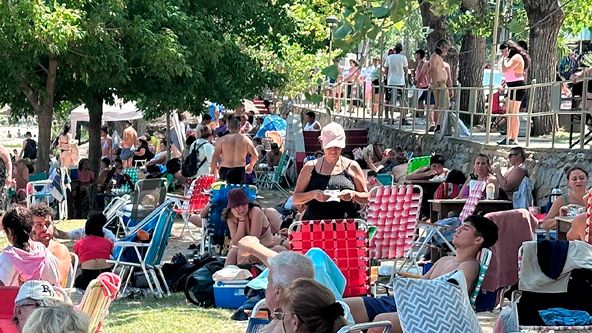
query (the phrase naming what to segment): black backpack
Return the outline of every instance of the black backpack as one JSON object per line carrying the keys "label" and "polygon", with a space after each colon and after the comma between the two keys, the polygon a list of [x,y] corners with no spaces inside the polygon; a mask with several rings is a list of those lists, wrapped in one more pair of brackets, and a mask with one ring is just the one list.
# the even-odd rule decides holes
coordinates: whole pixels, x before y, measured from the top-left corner
{"label": "black backpack", "polygon": [[25,146],[24,151],[23,157],[26,158],[32,159],[36,159],[37,155],[37,145],[35,141],[36,140],[29,139],[29,138],[25,140],[27,142]]}
{"label": "black backpack", "polygon": [[224,262],[216,260],[208,263],[191,274],[187,278],[184,290],[187,300],[193,304],[202,307],[210,307],[215,304],[214,295],[214,281],[212,277],[214,273],[220,270],[224,267]]}
{"label": "black backpack", "polygon": [[195,258],[191,264],[182,253],[177,253],[172,259],[170,263],[164,264],[162,268],[163,274],[171,292],[184,292],[186,281],[189,276],[197,270],[209,262],[215,261],[216,259],[212,257],[209,253],[207,253]]}
{"label": "black backpack", "polygon": [[198,163],[199,149],[207,143],[207,141],[202,143],[190,152],[188,156],[185,159],[182,164],[181,171],[183,176],[188,177],[193,177],[201,167],[206,161],[208,157],[204,157],[202,161]]}

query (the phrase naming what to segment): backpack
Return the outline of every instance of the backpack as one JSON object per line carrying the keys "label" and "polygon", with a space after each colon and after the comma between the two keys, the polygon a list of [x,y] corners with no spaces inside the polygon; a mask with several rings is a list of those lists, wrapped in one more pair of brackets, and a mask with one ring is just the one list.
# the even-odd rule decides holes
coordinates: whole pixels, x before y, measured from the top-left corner
{"label": "backpack", "polygon": [[197,270],[209,262],[215,261],[211,254],[207,253],[193,259],[193,262],[189,262],[183,254],[177,253],[172,259],[170,263],[164,264],[162,268],[163,274],[167,284],[172,292],[184,292],[186,281],[189,276]]}
{"label": "backpack", "polygon": [[184,290],[187,300],[193,304],[202,307],[210,307],[215,304],[214,295],[214,281],[212,277],[214,273],[220,270],[224,267],[224,262],[216,260],[217,261],[212,261],[206,264],[187,277]]}
{"label": "backpack", "polygon": [[37,155],[37,145],[35,141],[31,139],[26,139],[27,143],[24,149],[24,152],[23,157],[25,158],[36,159]]}
{"label": "backpack", "polygon": [[188,177],[193,177],[207,160],[206,156],[199,164],[198,161],[199,149],[207,143],[207,141],[201,144],[191,151],[185,159],[182,164],[181,171],[183,176]]}

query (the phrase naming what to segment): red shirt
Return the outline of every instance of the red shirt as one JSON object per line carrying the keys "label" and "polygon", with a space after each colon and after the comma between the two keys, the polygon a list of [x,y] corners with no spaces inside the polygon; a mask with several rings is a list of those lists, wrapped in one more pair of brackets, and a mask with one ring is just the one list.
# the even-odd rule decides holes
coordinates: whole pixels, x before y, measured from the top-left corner
{"label": "red shirt", "polygon": [[92,235],[87,235],[81,239],[76,242],[73,249],[75,253],[79,256],[80,263],[95,259],[110,259],[114,244],[106,238]]}

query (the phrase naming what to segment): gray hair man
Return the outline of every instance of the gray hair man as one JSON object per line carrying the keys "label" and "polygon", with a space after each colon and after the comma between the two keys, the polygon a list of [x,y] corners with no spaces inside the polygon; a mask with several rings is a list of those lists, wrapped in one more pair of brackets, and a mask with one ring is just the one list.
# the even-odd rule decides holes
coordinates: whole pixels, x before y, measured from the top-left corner
{"label": "gray hair man", "polygon": [[61,289],[52,286],[49,282],[40,280],[29,280],[23,284],[20,288],[15,301],[13,322],[21,333],[27,320],[36,309],[40,308],[51,307],[65,303],[71,303],[70,300],[65,293]]}
{"label": "gray hair man", "polygon": [[[256,257],[262,261],[269,269],[268,276],[268,281],[265,295],[267,308],[272,311],[277,308],[280,308],[283,302],[283,296],[284,290],[290,286],[295,279],[302,278],[314,279],[314,270],[311,260],[304,255],[288,251],[278,253],[261,245],[258,238],[251,236],[245,236],[239,242],[239,256],[246,256],[251,255]],[[260,333],[283,332],[281,321],[274,319],[260,331]]]}

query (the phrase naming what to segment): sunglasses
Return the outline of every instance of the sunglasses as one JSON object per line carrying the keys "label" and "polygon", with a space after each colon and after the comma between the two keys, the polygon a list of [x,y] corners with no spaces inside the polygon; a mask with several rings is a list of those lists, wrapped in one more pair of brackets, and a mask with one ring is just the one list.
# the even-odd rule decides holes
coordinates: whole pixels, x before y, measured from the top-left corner
{"label": "sunglasses", "polygon": [[286,316],[291,315],[297,315],[294,313],[282,312],[282,310],[281,308],[277,308],[273,311],[272,316],[272,318],[282,321]]}

